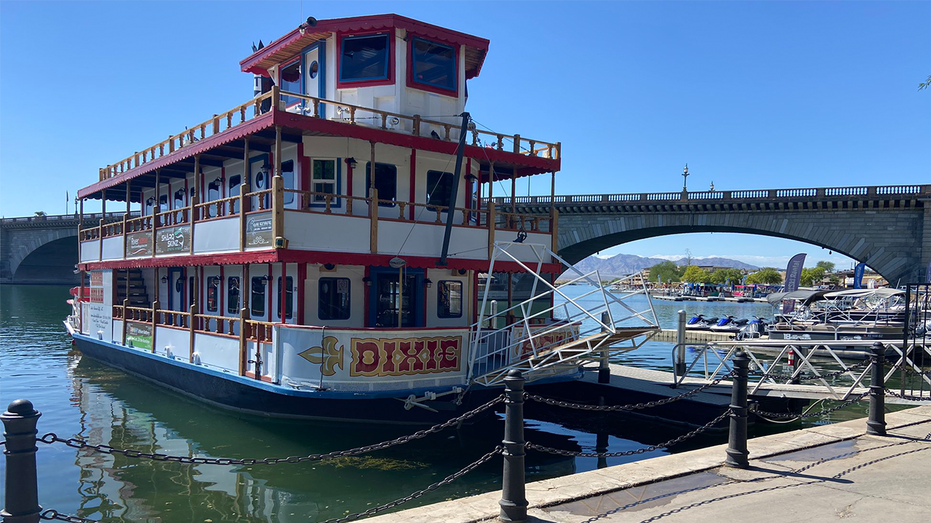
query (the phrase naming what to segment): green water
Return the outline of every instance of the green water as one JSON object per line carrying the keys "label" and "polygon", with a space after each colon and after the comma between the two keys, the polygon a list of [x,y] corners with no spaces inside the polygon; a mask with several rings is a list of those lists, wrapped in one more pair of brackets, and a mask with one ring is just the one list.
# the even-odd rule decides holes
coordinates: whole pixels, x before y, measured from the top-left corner
{"label": "green water", "polygon": [[[364,456],[312,463],[244,466],[192,465],[136,459],[40,443],[37,456],[41,506],[71,514],[105,521],[319,521],[358,512],[400,498],[434,483],[478,458],[500,442],[503,428],[500,413],[456,430],[450,429],[415,442]],[[404,426],[371,426],[267,420],[238,415],[199,403],[86,358],[73,350],[61,322],[69,312],[67,286],[2,286],[0,290],[0,407],[17,398],[29,398],[43,414],[37,430],[115,447],[175,455],[244,458],[301,455],[333,451],[394,438],[414,430]],[[527,404],[528,440],[568,450],[594,452],[600,439],[610,453],[639,448],[678,436],[684,429],[626,419],[543,411],[538,404]],[[666,454],[667,450],[629,457],[570,459],[530,452],[527,459],[527,479],[533,481]],[[401,508],[500,489],[501,459],[497,457],[469,474]],[[671,343],[653,343],[623,357],[628,364],[667,367]],[[677,451],[724,442],[725,435],[718,432],[673,449]],[[757,433],[797,428],[799,424],[758,426]],[[835,419],[863,416],[862,408],[836,415]],[[676,316],[657,304],[663,324]]]}

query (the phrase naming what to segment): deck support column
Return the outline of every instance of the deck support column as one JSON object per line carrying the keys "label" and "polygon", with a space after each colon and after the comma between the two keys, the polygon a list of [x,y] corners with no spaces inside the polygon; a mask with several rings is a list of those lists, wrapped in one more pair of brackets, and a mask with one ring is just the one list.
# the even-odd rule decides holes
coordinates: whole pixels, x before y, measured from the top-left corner
{"label": "deck support column", "polygon": [[194,187],[193,195],[189,196],[189,219],[190,228],[189,235],[189,254],[194,255],[194,241],[196,214],[196,207],[199,203],[200,195],[199,187],[198,183],[200,167],[200,155],[195,155],[193,183]]}

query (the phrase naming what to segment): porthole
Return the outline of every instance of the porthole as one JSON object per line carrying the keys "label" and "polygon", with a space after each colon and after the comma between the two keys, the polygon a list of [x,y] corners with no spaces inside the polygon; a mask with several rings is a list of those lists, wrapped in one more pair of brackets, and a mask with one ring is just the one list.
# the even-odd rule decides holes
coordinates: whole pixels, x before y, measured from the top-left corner
{"label": "porthole", "polygon": [[309,65],[308,69],[308,73],[310,78],[312,79],[316,78],[318,73],[319,67],[318,61],[315,60]]}

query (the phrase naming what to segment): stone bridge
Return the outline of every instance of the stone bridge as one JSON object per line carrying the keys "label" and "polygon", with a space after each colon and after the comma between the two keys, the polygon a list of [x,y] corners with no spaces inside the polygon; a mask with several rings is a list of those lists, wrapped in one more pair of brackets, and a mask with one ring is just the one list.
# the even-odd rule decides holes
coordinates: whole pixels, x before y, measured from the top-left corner
{"label": "stone bridge", "polygon": [[787,238],[833,250],[865,263],[892,284],[924,282],[926,268],[931,261],[931,185],[885,186],[624,194],[516,197],[513,202],[507,197],[493,199],[500,209],[529,214],[548,214],[553,207],[559,214],[557,225],[559,254],[572,264],[594,253],[618,245],[642,239],[680,233],[711,232],[747,233]]}
{"label": "stone bridge", "polygon": [[[76,284],[80,281],[73,271],[78,260],[78,241],[77,236],[79,217],[76,213],[71,215],[60,215],[6,218],[0,220],[0,283],[69,284]],[[84,223],[98,223],[103,214],[88,214],[84,216]],[[122,213],[108,213],[106,217],[107,221],[122,219]]]}

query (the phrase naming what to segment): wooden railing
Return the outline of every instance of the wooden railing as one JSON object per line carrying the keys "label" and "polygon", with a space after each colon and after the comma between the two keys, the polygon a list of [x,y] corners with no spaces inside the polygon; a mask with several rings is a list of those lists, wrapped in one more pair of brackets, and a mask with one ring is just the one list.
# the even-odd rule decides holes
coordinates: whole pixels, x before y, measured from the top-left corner
{"label": "wooden railing", "polygon": [[[300,100],[298,111],[303,115],[322,119],[320,104],[332,106],[337,114],[333,120],[355,125],[361,124],[383,129],[410,133],[416,136],[429,135],[431,126],[441,130],[440,138],[446,141],[455,141],[460,123],[425,119],[418,115],[408,115],[359,106],[353,104],[282,91],[275,85],[272,90],[211,118],[187,128],[163,141],[100,169],[99,180],[106,180],[174,152],[194,143],[225,131],[263,114],[263,103],[272,108],[278,108],[282,96]],[[471,145],[488,147],[517,154],[554,159],[561,159],[561,143],[524,138],[518,134],[510,135],[481,130],[472,125],[468,131],[471,135]],[[425,132],[424,125],[430,126]]]}
{"label": "wooden railing", "polygon": [[[423,125],[431,126],[441,129],[440,138],[445,141],[454,141],[461,125],[460,121],[448,122],[426,119],[418,115],[409,115],[365,107],[347,103],[319,98],[291,92],[281,91],[279,95],[301,100],[298,110],[302,114],[317,118],[325,117],[320,110],[320,103],[332,106],[337,114],[336,121],[343,121],[352,125],[361,124],[380,128],[384,130],[407,131],[416,136],[425,135]],[[472,124],[467,132],[471,134],[471,145],[491,147],[500,151],[507,150],[512,153],[555,159],[561,158],[561,144],[557,142],[546,142],[541,140],[522,138],[519,134],[509,135],[482,130]]]}
{"label": "wooden railing", "polygon": [[274,92],[264,93],[227,111],[215,115],[211,118],[188,128],[182,132],[171,136],[165,140],[101,169],[99,179],[103,180],[114,177],[153,160],[160,158],[177,150],[241,124],[262,114],[262,106],[263,102],[277,96],[277,87]]}
{"label": "wooden railing", "polygon": [[227,335],[232,336],[237,335],[238,328],[241,321],[240,317],[231,317],[202,314],[195,314],[194,330],[198,332]]}

